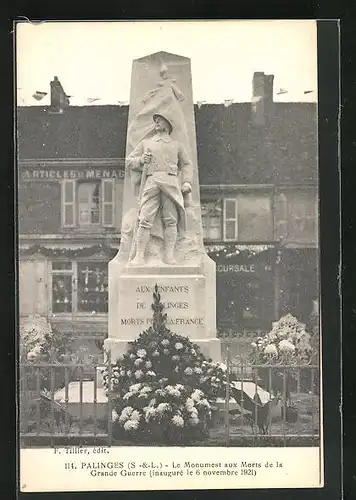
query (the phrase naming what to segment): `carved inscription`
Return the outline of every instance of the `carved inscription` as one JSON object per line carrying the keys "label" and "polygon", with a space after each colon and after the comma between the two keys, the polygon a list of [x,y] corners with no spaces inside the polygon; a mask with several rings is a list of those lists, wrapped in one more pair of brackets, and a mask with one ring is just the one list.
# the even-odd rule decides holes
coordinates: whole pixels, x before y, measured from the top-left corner
{"label": "carved inscription", "polygon": [[[164,306],[164,311],[168,313],[167,326],[187,326],[191,325],[204,326],[204,318],[195,315],[197,311],[192,312],[194,308],[189,299],[189,296],[192,291],[188,285],[170,284],[172,285],[158,285],[158,291],[162,295],[161,299]],[[127,317],[121,317],[121,326],[139,326],[143,327],[152,325],[152,311],[151,306],[152,300],[152,296],[155,286],[140,284],[135,287],[136,299],[135,309],[139,316],[131,315]],[[164,299],[165,294],[168,294],[170,298]],[[184,312],[184,316],[179,315],[179,311]],[[177,298],[171,298],[175,296],[176,294]],[[173,314],[175,311],[177,315]]]}

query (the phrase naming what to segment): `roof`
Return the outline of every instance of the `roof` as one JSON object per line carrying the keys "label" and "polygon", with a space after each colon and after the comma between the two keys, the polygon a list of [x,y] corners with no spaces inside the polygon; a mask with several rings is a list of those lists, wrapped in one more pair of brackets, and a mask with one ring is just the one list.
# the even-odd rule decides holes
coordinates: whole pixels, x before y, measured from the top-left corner
{"label": "roof", "polygon": [[[315,103],[275,103],[273,116],[269,125],[261,128],[254,125],[251,120],[251,103],[235,103],[227,107],[223,104],[206,104],[194,107],[195,114],[200,184],[227,184],[317,182],[317,110]],[[38,106],[18,108],[18,152],[20,160],[28,159],[121,158],[125,156],[126,138],[128,114],[128,106],[109,105],[99,106],[68,107],[62,114],[51,114],[49,108]]]}

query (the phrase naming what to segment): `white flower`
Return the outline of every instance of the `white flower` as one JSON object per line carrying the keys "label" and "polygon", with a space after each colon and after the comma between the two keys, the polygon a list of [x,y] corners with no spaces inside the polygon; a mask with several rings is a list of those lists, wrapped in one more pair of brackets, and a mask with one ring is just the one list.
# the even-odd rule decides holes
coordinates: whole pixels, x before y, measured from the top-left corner
{"label": "white flower", "polygon": [[118,412],[117,414],[116,410],[112,410],[112,421],[115,422],[119,417]]}
{"label": "white flower", "polygon": [[37,354],[38,355],[42,353],[42,349],[41,345],[38,345],[34,347],[33,352]]}
{"label": "white flower", "polygon": [[139,379],[142,378],[142,377],[144,374],[142,370],[136,370],[135,373],[135,378]]}
{"label": "white flower", "polygon": [[149,422],[150,419],[155,417],[156,413],[156,409],[151,407],[146,407],[144,408],[145,414],[145,418],[146,422]]}
{"label": "white flower", "polygon": [[179,342],[178,341],[175,345],[175,349],[178,350],[184,349],[183,348],[183,344]]}
{"label": "white flower", "polygon": [[130,418],[132,420],[138,420],[136,421],[140,420],[141,416],[139,411],[138,410],[134,410],[131,415]]}
{"label": "white flower", "polygon": [[135,393],[139,391],[141,389],[142,385],[141,383],[136,383],[138,384],[134,384],[129,387],[129,391],[133,393]]}
{"label": "white flower", "polygon": [[134,394],[133,392],[127,392],[123,397],[124,400],[127,400],[135,395]]}
{"label": "white flower", "polygon": [[195,426],[199,424],[199,419],[195,417],[191,417],[189,420],[189,424],[193,426]]}
{"label": "white flower", "polygon": [[157,408],[157,412],[162,413],[164,413],[170,411],[171,407],[169,403],[160,403]]}
{"label": "white flower", "polygon": [[193,399],[195,401],[199,401],[204,395],[204,394],[201,390],[197,389],[191,394],[191,399]]}
{"label": "white flower", "polygon": [[152,391],[152,390],[149,386],[145,386],[141,389],[141,393],[148,393]]}
{"label": "white flower", "polygon": [[131,358],[129,359],[134,359],[135,357],[135,356],[132,352],[129,357]]}
{"label": "white flower", "polygon": [[127,431],[132,431],[137,429],[139,425],[139,422],[136,420],[127,420],[124,425],[124,429]]}
{"label": "white flower", "polygon": [[30,361],[34,361],[37,357],[37,355],[34,351],[30,351],[27,355],[27,360]]}
{"label": "white flower", "polygon": [[151,361],[147,360],[145,364],[146,368],[151,368],[152,366],[152,365]]}
{"label": "white flower", "polygon": [[153,377],[157,376],[155,375],[157,374],[153,371],[151,370],[147,372],[147,375]]}
{"label": "white flower", "polygon": [[189,408],[188,409],[188,410],[190,414],[192,417],[196,417],[198,416],[198,412],[197,408],[193,407]]}
{"label": "white flower", "polygon": [[163,349],[163,353],[166,355],[168,355],[169,354],[169,350],[167,349]]}
{"label": "white flower", "polygon": [[134,364],[135,366],[139,366],[143,362],[141,358],[139,358],[135,360]]}
{"label": "white flower", "polygon": [[181,391],[184,390],[184,386],[181,384],[177,384],[176,383],[175,388]]}
{"label": "white flower", "polygon": [[154,407],[156,403],[156,399],[154,398],[150,400],[148,406],[150,407]]}
{"label": "white flower", "polygon": [[161,344],[165,346],[165,345],[169,345],[169,340],[167,339],[163,339],[161,343]]}
{"label": "white flower", "polygon": [[222,371],[226,372],[227,370],[227,368],[226,364],[222,363],[219,363],[219,366]]}
{"label": "white flower", "polygon": [[185,405],[187,409],[190,409],[194,407],[194,403],[195,403],[193,399],[191,398],[187,398]]}
{"label": "white flower", "polygon": [[166,391],[163,389],[158,389],[154,392],[159,396],[164,397],[166,395]]}
{"label": "white flower", "polygon": [[129,378],[132,374],[132,371],[130,370],[127,371],[127,375]]}
{"label": "white flower", "polygon": [[125,371],[123,370],[120,371],[120,376],[125,376]]}
{"label": "white flower", "polygon": [[199,380],[200,383],[202,384],[206,382],[207,381],[207,377],[201,377]]}
{"label": "white flower", "polygon": [[147,353],[145,349],[139,349],[137,352],[137,356],[140,358],[144,358],[145,357]]}
{"label": "white flower", "polygon": [[133,411],[133,408],[131,407],[127,407],[123,409],[119,418],[119,422],[122,423],[128,420]]}
{"label": "white flower", "polygon": [[179,367],[177,365],[174,369],[175,372],[178,372],[179,371]]}
{"label": "white flower", "polygon": [[165,389],[169,395],[177,397],[179,397],[181,396],[180,391],[172,386],[166,386]]}
{"label": "white flower", "polygon": [[132,411],[133,413],[133,408],[129,406],[128,406],[123,409],[121,414],[130,415],[131,415]]}
{"label": "white flower", "polygon": [[174,415],[171,420],[172,420],[173,424],[178,427],[183,427],[184,425],[184,420],[181,416],[177,415]]}
{"label": "white flower", "polygon": [[191,349],[191,353],[194,357],[196,354],[196,353],[195,349]]}
{"label": "white flower", "polygon": [[295,350],[295,346],[290,342],[287,340],[282,340],[278,345],[279,349],[283,352],[292,352]]}
{"label": "white flower", "polygon": [[252,348],[256,348],[257,346],[258,345],[254,342],[252,342],[251,345]]}
{"label": "white flower", "polygon": [[184,373],[188,375],[192,375],[193,371],[192,368],[188,367],[184,370]]}
{"label": "white flower", "polygon": [[180,357],[181,356],[175,355],[173,355],[172,358],[173,361],[179,361]]}
{"label": "white flower", "polygon": [[200,406],[202,406],[206,408],[210,408],[210,405],[206,398],[200,400],[196,403]]}
{"label": "white flower", "polygon": [[194,370],[195,373],[200,374],[202,373],[202,369],[198,367],[195,367]]}
{"label": "white flower", "polygon": [[266,354],[277,356],[278,354],[278,352],[276,346],[273,344],[269,344],[265,347],[264,352]]}
{"label": "white flower", "polygon": [[155,350],[152,354],[153,357],[158,357],[159,355],[159,351]]}

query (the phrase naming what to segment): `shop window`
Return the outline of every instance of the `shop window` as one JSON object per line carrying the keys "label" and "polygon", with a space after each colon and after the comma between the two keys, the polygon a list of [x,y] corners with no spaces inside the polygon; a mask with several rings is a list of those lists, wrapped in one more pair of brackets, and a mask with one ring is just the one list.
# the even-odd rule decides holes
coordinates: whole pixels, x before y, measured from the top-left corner
{"label": "shop window", "polygon": [[224,239],[227,241],[244,241],[248,242],[255,241],[271,241],[273,237],[271,197],[269,194],[253,194],[248,193],[244,194],[239,194],[235,199],[224,199]]}
{"label": "shop window", "polygon": [[110,179],[106,179],[100,181],[92,182],[72,180],[64,180],[62,187],[62,226],[69,227],[77,226],[81,227],[114,226],[114,180]]}
{"label": "shop window", "polygon": [[78,263],[78,311],[87,312],[106,313],[108,310],[108,287],[107,264],[101,263],[93,263],[89,264],[85,263]]}
{"label": "shop window", "polygon": [[202,202],[202,220],[203,236],[204,240],[222,240],[222,211],[220,203],[212,202]]}
{"label": "shop window", "polygon": [[52,264],[52,314],[70,314],[74,315],[88,313],[86,314],[108,313],[108,266],[107,262],[79,262],[75,261],[71,262],[54,261]]}
{"label": "shop window", "polygon": [[72,295],[73,297],[73,271],[71,262],[52,262],[52,313],[71,313],[73,306]]}

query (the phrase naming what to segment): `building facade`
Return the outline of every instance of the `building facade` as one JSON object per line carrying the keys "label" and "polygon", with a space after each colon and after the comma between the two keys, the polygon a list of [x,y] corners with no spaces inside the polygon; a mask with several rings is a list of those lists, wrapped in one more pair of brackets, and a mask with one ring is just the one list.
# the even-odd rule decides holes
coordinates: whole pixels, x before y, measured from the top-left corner
{"label": "building facade", "polygon": [[[288,311],[307,324],[318,296],[318,216],[317,109],[314,103],[273,103],[273,76],[255,73],[253,80],[253,98],[251,103],[235,103],[195,105],[195,111],[202,218],[206,251],[216,261],[217,283],[217,327],[222,332],[231,330],[235,333],[268,331],[273,321]],[[120,239],[126,133],[128,106],[95,106],[71,107],[67,99],[59,99],[57,94],[65,91],[56,83],[52,88],[52,105],[48,107],[23,107],[18,109],[18,184],[20,321],[33,313],[44,315],[61,331],[70,331],[80,347],[87,345],[89,350],[100,349],[107,334],[108,290],[108,263],[117,251]]]}

